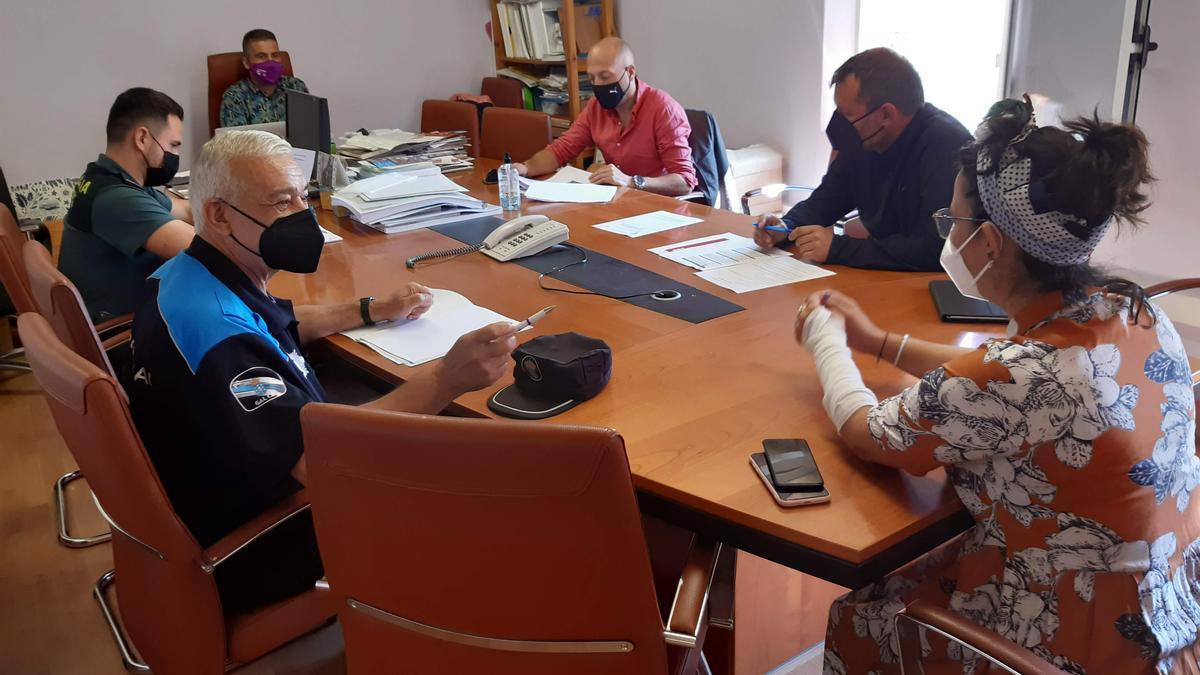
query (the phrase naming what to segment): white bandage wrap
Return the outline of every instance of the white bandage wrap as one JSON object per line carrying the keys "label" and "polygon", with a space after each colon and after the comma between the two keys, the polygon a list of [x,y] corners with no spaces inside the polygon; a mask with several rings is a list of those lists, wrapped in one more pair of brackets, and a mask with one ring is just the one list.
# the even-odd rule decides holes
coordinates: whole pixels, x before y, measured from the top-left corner
{"label": "white bandage wrap", "polygon": [[844,319],[823,306],[814,309],[805,322],[802,334],[802,344],[812,355],[824,393],[822,403],[828,415],[839,431],[850,417],[863,407],[873,407],[879,403],[874,393],[865,386],[860,373],[852,358],[847,342]]}

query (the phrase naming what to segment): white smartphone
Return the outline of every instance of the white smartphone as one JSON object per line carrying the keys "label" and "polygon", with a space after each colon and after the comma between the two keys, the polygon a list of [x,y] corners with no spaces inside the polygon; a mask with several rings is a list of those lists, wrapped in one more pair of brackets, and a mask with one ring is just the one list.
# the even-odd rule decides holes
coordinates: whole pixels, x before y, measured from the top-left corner
{"label": "white smartphone", "polygon": [[776,489],[772,482],[764,453],[758,452],[750,455],[750,463],[754,470],[773,497],[776,503],[783,507],[791,507],[815,504],[826,503],[830,501],[830,494],[824,487],[820,491],[782,492]]}

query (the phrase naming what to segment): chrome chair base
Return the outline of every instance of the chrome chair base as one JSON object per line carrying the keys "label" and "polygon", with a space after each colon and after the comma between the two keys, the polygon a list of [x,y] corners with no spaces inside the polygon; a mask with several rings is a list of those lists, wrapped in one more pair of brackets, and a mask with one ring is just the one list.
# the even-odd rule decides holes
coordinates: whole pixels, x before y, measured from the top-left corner
{"label": "chrome chair base", "polygon": [[115,570],[109,570],[96,583],[93,590],[93,594],[107,623],[122,657],[123,665],[128,672],[141,673],[151,673],[149,666],[138,660],[133,654],[129,643],[120,627],[107,599],[106,589],[115,581]]}
{"label": "chrome chair base", "polygon": [[21,372],[31,372],[30,366],[22,357],[24,350],[19,348],[0,355],[0,370],[7,370]]}
{"label": "chrome chair base", "polygon": [[70,534],[67,528],[67,518],[65,494],[66,486],[72,482],[83,477],[82,471],[76,470],[63,475],[55,482],[53,491],[56,513],[59,543],[69,548],[83,548],[106,542],[111,540],[111,532],[85,537],[77,537]]}

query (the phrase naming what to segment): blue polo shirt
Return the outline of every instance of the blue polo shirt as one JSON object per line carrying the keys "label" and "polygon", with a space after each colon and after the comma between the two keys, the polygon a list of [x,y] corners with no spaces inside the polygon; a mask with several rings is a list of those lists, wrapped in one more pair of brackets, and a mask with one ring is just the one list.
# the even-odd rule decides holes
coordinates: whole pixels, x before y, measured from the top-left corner
{"label": "blue polo shirt", "polygon": [[[325,400],[325,392],[303,356],[291,302],[268,295],[249,280],[235,264],[199,236],[186,251],[161,266],[149,279],[132,327],[133,353],[129,394],[134,420],[174,509],[202,547],[210,545],[302,487],[289,473],[304,452],[298,412],[308,402]],[[226,603],[262,604],[304,589],[321,576],[310,517],[300,515],[218,568],[218,586]]]}

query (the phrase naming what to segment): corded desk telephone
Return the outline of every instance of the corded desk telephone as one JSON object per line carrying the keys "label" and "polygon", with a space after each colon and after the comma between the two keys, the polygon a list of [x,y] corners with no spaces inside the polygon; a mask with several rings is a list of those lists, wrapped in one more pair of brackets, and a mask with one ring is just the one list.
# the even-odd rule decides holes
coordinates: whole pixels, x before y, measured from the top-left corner
{"label": "corded desk telephone", "polygon": [[542,215],[529,215],[512,220],[497,228],[482,243],[482,253],[502,262],[535,254],[568,239],[569,233],[567,226]]}
{"label": "corded desk telephone", "polygon": [[456,256],[477,251],[502,262],[536,254],[569,239],[569,230],[567,226],[542,215],[528,215],[511,220],[498,227],[479,244],[452,249],[440,250],[412,257],[406,261],[406,267],[413,268],[418,263],[429,259]]}

